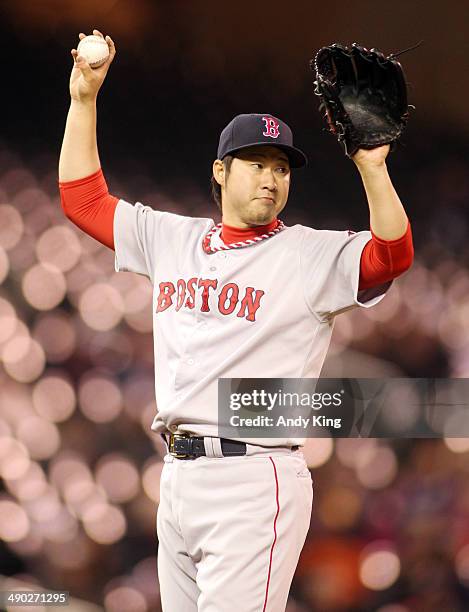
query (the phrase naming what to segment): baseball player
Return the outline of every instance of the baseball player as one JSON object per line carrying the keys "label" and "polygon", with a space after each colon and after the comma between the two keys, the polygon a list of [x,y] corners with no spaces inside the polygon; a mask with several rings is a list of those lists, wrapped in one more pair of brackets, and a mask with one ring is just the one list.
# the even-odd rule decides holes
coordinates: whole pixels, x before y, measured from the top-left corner
{"label": "baseball player", "polygon": [[71,100],[59,162],[59,184],[63,211],[77,226],[115,251],[115,269],[145,275],[153,285],[156,414],[151,429],[164,436],[168,447],[161,479],[161,498],[157,513],[158,567],[162,605],[164,612],[279,612],[285,609],[294,571],[309,528],[313,494],[311,476],[301,452],[305,439],[220,439],[217,434],[217,380],[221,377],[318,377],[327,351],[336,314],[355,307],[369,308],[381,301],[394,279],[411,265],[413,252],[409,220],[387,174],[385,159],[390,146],[358,151],[353,158],[362,178],[370,209],[371,231],[325,231],[299,225],[287,226],[278,218],[287,202],[293,172],[307,163],[305,154],[293,145],[292,132],[285,122],[267,113],[238,114],[221,132],[212,180],[215,199],[221,208],[222,222],[158,211],[137,201],[134,205],[109,193],[99,160],[96,138],[96,97],[117,51],[111,37],[105,36],[111,54],[105,65],[94,70],[72,49],[74,63],[70,81]]}

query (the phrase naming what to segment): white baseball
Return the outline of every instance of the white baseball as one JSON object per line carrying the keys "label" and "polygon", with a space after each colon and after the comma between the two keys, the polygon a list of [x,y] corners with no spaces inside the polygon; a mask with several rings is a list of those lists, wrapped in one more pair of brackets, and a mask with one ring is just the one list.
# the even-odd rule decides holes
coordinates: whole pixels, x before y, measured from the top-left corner
{"label": "white baseball", "polygon": [[100,36],[90,35],[82,38],[77,47],[78,55],[83,56],[91,68],[96,68],[105,63],[109,55],[109,49],[106,40]]}

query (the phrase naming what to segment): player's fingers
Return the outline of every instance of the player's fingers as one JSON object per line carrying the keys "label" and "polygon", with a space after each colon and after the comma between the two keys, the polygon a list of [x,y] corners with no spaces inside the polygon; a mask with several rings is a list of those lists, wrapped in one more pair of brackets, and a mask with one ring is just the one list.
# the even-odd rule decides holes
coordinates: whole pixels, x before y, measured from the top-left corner
{"label": "player's fingers", "polygon": [[88,63],[84,57],[78,54],[77,54],[75,58],[75,63],[76,67],[80,70],[84,78],[88,81],[93,79],[93,70]]}
{"label": "player's fingers", "polygon": [[110,54],[111,62],[114,57],[116,53],[116,49],[115,44],[112,39],[108,34],[105,38],[106,42],[107,42]]}
{"label": "player's fingers", "polygon": [[88,70],[91,70],[86,61],[83,57],[79,55],[78,49],[72,49],[71,54],[73,58],[73,71],[79,74],[80,73],[86,78],[88,75]]}
{"label": "player's fingers", "polygon": [[104,38],[103,34],[98,30],[96,29],[93,30],[93,35],[100,36],[102,38]]}
{"label": "player's fingers", "polygon": [[80,40],[86,36],[84,33],[80,33],[79,36],[79,38]]}

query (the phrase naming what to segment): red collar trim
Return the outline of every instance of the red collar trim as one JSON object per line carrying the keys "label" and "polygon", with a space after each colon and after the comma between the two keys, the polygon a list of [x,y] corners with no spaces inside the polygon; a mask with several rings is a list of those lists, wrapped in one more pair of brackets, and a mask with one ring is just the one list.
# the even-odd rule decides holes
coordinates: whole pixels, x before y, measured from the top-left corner
{"label": "red collar trim", "polygon": [[220,235],[221,239],[225,244],[229,244],[255,238],[256,237],[267,233],[277,228],[279,224],[279,221],[276,217],[272,222],[266,225],[247,228],[241,228],[230,226],[222,222],[222,229]]}

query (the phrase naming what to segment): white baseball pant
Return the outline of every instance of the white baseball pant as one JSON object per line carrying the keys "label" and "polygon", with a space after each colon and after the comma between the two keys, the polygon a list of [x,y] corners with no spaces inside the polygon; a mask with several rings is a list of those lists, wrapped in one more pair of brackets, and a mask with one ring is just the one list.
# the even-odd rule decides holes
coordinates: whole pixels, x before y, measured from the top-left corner
{"label": "white baseball pant", "polygon": [[220,450],[215,455],[190,460],[176,459],[167,453],[161,477],[160,502],[157,515],[158,555],[158,571],[163,612],[281,612],[285,610],[291,583],[310,523],[313,495],[312,479],[301,450],[292,451],[286,448],[267,448],[247,444],[247,455],[238,457],[223,457]]}

